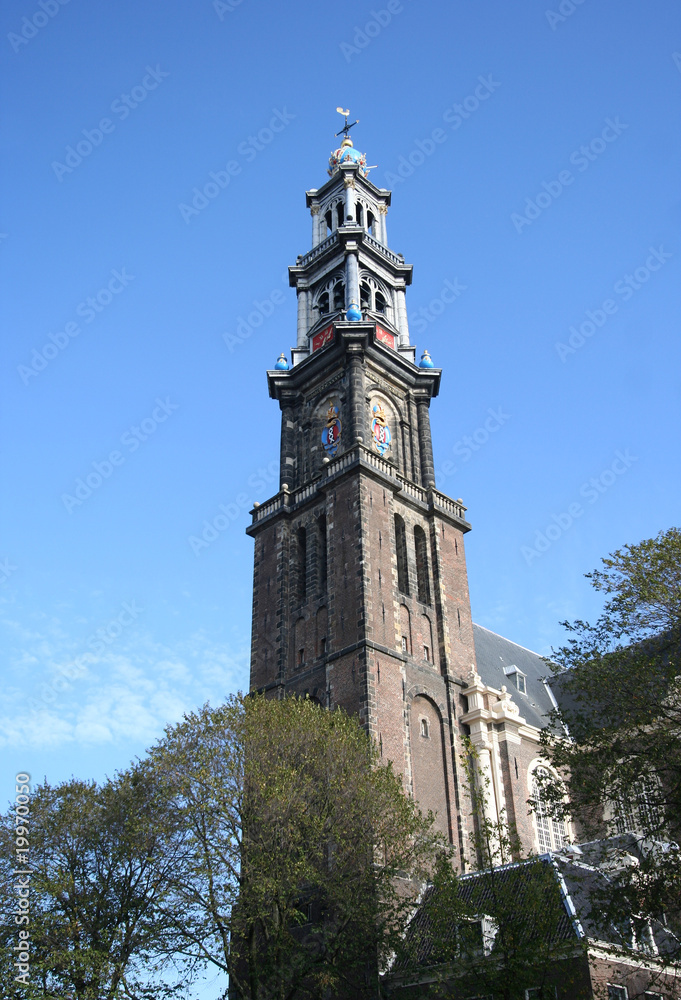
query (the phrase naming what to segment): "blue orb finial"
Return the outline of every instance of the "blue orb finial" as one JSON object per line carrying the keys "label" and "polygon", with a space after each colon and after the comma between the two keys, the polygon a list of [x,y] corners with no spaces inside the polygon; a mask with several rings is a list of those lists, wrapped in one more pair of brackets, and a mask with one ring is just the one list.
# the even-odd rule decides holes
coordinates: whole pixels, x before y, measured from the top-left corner
{"label": "blue orb finial", "polygon": [[346,320],[355,322],[362,320],[362,314],[360,309],[356,302],[352,301],[346,311]]}
{"label": "blue orb finial", "polygon": [[285,371],[289,370],[289,365],[284,353],[282,352],[275,365],[275,370]]}
{"label": "blue orb finial", "polygon": [[424,368],[433,369],[434,365],[428,351],[424,350],[423,354],[420,361],[419,367]]}

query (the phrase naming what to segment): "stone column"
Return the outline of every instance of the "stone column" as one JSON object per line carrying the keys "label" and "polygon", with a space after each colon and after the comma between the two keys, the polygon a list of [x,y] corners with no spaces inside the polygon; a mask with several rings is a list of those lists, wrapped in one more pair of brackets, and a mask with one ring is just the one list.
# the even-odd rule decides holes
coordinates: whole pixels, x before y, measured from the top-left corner
{"label": "stone column", "polygon": [[309,329],[308,314],[308,301],[309,293],[307,289],[298,289],[297,312],[297,348],[308,347],[307,338],[307,333]]}
{"label": "stone column", "polygon": [[405,290],[398,288],[395,292],[396,300],[395,304],[396,308],[396,324],[400,332],[400,346],[409,346],[409,334],[406,304]]}
{"label": "stone column", "polygon": [[350,216],[356,222],[354,211],[354,199],[355,179],[352,174],[347,174],[344,176],[345,198],[345,215],[346,221]]}
{"label": "stone column", "polygon": [[357,248],[353,250],[348,250],[346,258],[346,308],[354,301],[359,307],[360,303],[359,276],[358,259]]}
{"label": "stone column", "polygon": [[313,204],[310,209],[312,220],[312,249],[319,244],[322,239],[320,221],[323,218],[320,214],[320,208],[319,204]]}
{"label": "stone column", "polygon": [[428,400],[422,397],[417,399],[418,427],[419,447],[422,482],[423,487],[435,486],[434,467]]}
{"label": "stone column", "polygon": [[380,233],[378,238],[382,245],[386,247],[388,246],[386,220],[388,209],[387,205],[381,204],[379,207],[379,213]]}

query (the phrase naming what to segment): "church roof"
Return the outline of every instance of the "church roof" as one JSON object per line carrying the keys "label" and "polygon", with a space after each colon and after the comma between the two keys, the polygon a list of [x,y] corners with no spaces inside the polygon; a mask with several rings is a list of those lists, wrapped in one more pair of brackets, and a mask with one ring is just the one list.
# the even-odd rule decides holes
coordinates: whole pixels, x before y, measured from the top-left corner
{"label": "church roof", "polygon": [[[485,684],[496,689],[505,685],[527,723],[538,728],[545,728],[549,721],[549,715],[556,706],[553,697],[555,693],[549,688],[550,668],[544,657],[513,642],[477,624],[473,624],[474,640],[478,673]],[[518,686],[515,672],[510,667],[515,667],[525,678],[525,694]]]}
{"label": "church roof", "polygon": [[[550,852],[522,861],[460,876],[458,882],[459,915],[453,912],[439,932],[454,942],[458,937],[457,928],[466,927],[465,909],[481,918],[484,914],[513,923],[515,946],[534,946],[539,939],[552,946],[572,941],[605,942],[620,947],[624,944],[631,947],[629,913],[625,903],[616,914],[610,914],[606,904],[611,895],[612,879],[608,873],[591,864],[574,860],[559,853]],[[433,963],[433,939],[428,905],[437,890],[429,885],[411,921],[404,941],[422,967]],[[657,919],[651,918],[648,926],[658,952],[671,955],[679,944],[673,933]],[[391,971],[398,973],[409,964],[404,957],[396,961]],[[495,934],[491,935],[487,955],[494,957]]]}

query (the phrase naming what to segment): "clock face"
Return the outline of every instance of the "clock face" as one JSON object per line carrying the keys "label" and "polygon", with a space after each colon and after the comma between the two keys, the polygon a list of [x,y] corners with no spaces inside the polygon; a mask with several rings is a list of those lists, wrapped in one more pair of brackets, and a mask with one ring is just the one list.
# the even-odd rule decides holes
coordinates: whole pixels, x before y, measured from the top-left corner
{"label": "clock face", "polygon": [[394,350],[396,346],[396,339],[394,335],[385,330],[381,326],[376,326],[376,339],[384,344]]}
{"label": "clock face", "polygon": [[314,352],[332,342],[334,338],[334,330],[332,325],[314,335],[312,339],[312,351]]}

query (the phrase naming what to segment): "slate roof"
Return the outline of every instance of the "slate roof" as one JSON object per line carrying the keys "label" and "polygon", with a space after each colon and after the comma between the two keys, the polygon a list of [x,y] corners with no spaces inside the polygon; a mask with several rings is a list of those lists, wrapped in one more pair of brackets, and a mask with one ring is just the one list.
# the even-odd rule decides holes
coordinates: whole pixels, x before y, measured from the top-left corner
{"label": "slate roof", "polygon": [[[544,943],[557,948],[570,943],[605,941],[617,946],[623,943],[622,931],[628,932],[627,926],[597,924],[591,916],[595,900],[608,894],[608,887],[612,884],[608,874],[585,862],[560,853],[549,852],[536,858],[499,867],[491,871],[472,873],[459,877],[460,900],[471,913],[493,915],[500,899],[502,911],[517,920],[520,932],[518,943],[535,941],[538,934],[544,937]],[[417,958],[418,964],[425,968],[433,963],[431,928],[427,905],[436,889],[429,886],[419,908],[412,917],[405,941]],[[661,953],[673,953],[678,947],[678,942],[672,933],[657,920],[651,920],[651,928],[657,947]],[[559,909],[550,918],[551,906],[547,898],[543,905],[537,891],[544,894],[555,889]],[[462,917],[453,915],[445,934],[454,941]],[[406,960],[398,960],[390,971],[399,972],[406,964]]]}
{"label": "slate roof", "polygon": [[[505,684],[526,723],[541,729],[547,727],[549,714],[555,707],[547,678],[551,677],[550,669],[543,657],[477,624],[473,624],[474,640],[478,673],[485,684],[499,690]],[[514,675],[505,673],[504,669],[515,665],[526,676],[526,695],[517,689]]]}

